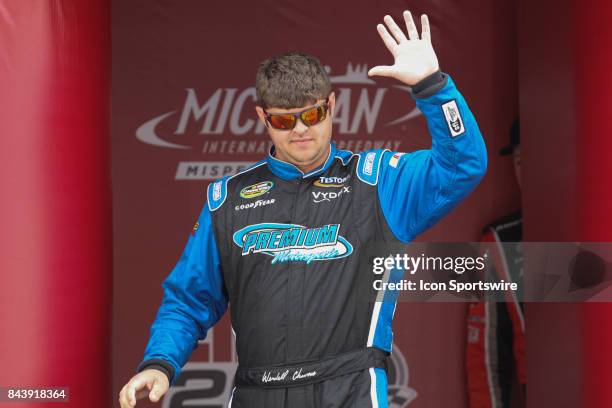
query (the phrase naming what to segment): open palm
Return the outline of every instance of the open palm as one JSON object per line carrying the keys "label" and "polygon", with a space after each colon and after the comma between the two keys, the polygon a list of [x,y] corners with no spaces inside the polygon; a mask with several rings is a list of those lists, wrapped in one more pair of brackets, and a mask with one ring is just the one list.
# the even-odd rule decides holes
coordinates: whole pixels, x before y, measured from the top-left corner
{"label": "open palm", "polygon": [[410,86],[415,84],[429,75],[439,70],[439,63],[431,42],[430,26],[427,15],[421,15],[422,33],[420,37],[410,12],[405,10],[403,14],[406,23],[408,38],[389,15],[385,16],[384,21],[387,27],[382,24],[377,25],[378,32],[386,46],[394,58],[394,65],[390,66],[378,65],[369,70],[368,76],[381,76],[394,78]]}

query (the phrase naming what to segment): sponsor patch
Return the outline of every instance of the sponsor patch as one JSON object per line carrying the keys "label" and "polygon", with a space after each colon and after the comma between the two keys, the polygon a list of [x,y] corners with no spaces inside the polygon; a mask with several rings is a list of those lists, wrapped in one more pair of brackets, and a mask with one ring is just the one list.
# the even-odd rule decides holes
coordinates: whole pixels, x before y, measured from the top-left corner
{"label": "sponsor patch", "polygon": [[364,171],[363,169],[364,174],[368,175],[372,175],[373,167],[373,165],[376,153],[375,152],[371,152],[366,155],[364,165]]}
{"label": "sponsor patch", "polygon": [[192,235],[196,236],[195,235],[196,233],[199,228],[199,222],[196,222],[192,230]]}
{"label": "sponsor patch", "polygon": [[233,234],[233,242],[242,249],[242,256],[247,256],[253,254],[262,253],[272,257],[271,263],[296,262],[304,262],[308,264],[314,261],[332,260],[348,256],[353,252],[353,248],[349,241],[339,235],[341,224],[329,224],[319,227],[311,228],[295,224],[267,223],[259,223],[242,228]]}
{"label": "sponsor patch", "polygon": [[458,136],[464,133],[465,131],[463,120],[460,114],[457,104],[455,100],[452,100],[442,105],[442,109],[450,131],[452,137]]}
{"label": "sponsor patch", "polygon": [[396,168],[402,155],[406,154],[404,153],[395,153],[391,158],[389,164],[391,167]]}
{"label": "sponsor patch", "polygon": [[350,176],[342,177],[329,177],[321,176],[318,180],[314,181],[313,185],[317,187],[332,188],[334,187],[337,188],[343,187],[345,182],[349,179]]}
{"label": "sponsor patch", "polygon": [[346,186],[340,185],[341,189],[337,191],[312,191],[313,199],[313,203],[318,203],[326,201],[329,202],[345,194],[350,193],[350,186]]}
{"label": "sponsor patch", "polygon": [[257,197],[262,195],[266,193],[273,188],[274,184],[272,181],[265,181],[245,187],[240,191],[240,195],[242,198],[249,199]]}
{"label": "sponsor patch", "polygon": [[257,208],[263,206],[269,205],[275,203],[275,199],[262,200],[260,199],[253,202],[237,205],[235,207],[235,211],[237,211],[245,209],[250,209]]}
{"label": "sponsor patch", "polygon": [[222,181],[218,181],[214,183],[213,188],[213,200],[217,201],[218,200],[221,198],[221,195]]}

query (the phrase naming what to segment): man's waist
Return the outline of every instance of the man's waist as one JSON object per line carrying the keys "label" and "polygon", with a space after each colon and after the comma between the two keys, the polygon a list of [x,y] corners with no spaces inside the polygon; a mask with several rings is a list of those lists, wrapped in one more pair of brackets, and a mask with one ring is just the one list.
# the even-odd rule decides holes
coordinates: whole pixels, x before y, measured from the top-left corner
{"label": "man's waist", "polygon": [[247,367],[239,366],[236,372],[235,385],[240,386],[251,386],[267,388],[281,388],[304,385],[318,382],[370,368],[386,368],[386,362],[388,354],[384,351],[376,348],[367,348],[336,355],[318,360],[284,365],[277,365],[265,367]]}

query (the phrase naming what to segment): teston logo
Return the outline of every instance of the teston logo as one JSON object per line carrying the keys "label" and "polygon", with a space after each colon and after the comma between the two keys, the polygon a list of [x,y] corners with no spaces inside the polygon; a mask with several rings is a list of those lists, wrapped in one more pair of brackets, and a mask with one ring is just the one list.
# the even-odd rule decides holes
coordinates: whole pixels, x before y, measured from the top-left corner
{"label": "teston logo", "polygon": [[343,187],[344,183],[349,179],[350,175],[345,176],[347,177],[331,177],[321,176],[318,180],[314,181],[313,185],[317,187],[322,187],[327,188],[334,187],[336,188]]}
{"label": "teston logo", "polygon": [[315,228],[310,228],[295,224],[269,223],[261,223],[247,226],[235,232],[232,239],[236,245],[242,248],[242,256],[260,253],[272,256],[272,264],[284,262],[304,262],[309,265],[312,261],[331,260],[348,256],[353,252],[353,248],[349,241],[339,235],[340,224],[330,224]]}

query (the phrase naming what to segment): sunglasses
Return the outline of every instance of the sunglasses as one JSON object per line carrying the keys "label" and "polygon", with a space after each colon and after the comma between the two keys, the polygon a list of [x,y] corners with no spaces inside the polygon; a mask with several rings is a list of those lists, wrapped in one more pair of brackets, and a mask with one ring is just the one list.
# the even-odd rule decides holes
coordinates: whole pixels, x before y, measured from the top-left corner
{"label": "sunglasses", "polygon": [[275,114],[264,111],[266,120],[268,121],[273,128],[280,130],[292,130],[297,125],[298,118],[308,127],[313,126],[325,120],[328,110],[329,96],[324,102],[320,104],[296,113],[281,113]]}

